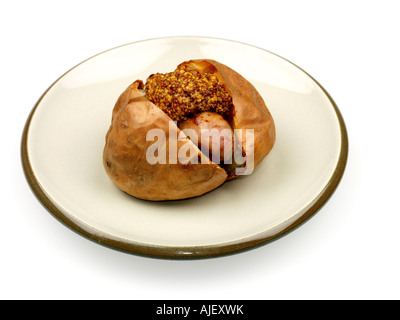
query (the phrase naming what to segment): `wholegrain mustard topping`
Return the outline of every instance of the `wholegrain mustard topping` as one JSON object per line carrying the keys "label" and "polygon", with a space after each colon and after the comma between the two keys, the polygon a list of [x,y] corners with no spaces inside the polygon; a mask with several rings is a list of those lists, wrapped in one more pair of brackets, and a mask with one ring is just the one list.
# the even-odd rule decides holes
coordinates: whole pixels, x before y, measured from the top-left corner
{"label": "wholegrain mustard topping", "polygon": [[185,120],[195,114],[206,111],[215,112],[222,115],[227,115],[231,109],[232,103],[232,98],[222,81],[214,74],[190,69],[186,66],[180,66],[174,72],[163,74],[159,73],[149,76],[144,87],[146,97],[170,117],[173,121],[180,121]]}

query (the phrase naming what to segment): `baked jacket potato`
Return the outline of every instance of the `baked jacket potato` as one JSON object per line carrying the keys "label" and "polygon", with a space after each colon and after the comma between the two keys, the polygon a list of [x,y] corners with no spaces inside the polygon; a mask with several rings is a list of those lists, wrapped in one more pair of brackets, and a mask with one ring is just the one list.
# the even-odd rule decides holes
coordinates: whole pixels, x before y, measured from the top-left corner
{"label": "baked jacket potato", "polygon": [[[216,188],[225,182],[238,176],[238,169],[242,170],[240,175],[251,173],[269,153],[275,143],[275,128],[273,119],[262,98],[253,85],[235,71],[217,61],[205,59],[182,62],[172,73],[150,75],[145,84],[140,80],[136,80],[120,95],[113,109],[111,125],[106,135],[106,142],[103,155],[104,166],[107,173],[116,186],[123,191],[137,198],[156,201],[183,199],[202,195]],[[193,132],[201,135],[202,130],[215,128],[226,129],[218,149],[209,140],[192,139]],[[245,159],[244,163],[236,161],[234,155],[237,151]],[[252,134],[251,139],[247,143],[245,133],[248,128]],[[180,161],[179,151],[184,149],[185,161]],[[154,161],[149,160],[149,154],[153,154]],[[249,170],[248,166],[249,158],[252,162]],[[149,137],[149,131],[156,134]]]}

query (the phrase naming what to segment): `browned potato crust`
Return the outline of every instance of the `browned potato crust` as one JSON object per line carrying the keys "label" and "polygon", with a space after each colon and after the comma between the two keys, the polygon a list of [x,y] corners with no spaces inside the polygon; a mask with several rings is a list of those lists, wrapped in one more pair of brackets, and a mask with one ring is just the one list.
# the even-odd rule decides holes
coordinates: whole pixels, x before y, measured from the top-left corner
{"label": "browned potato crust", "polygon": [[[170,128],[171,118],[144,96],[142,81],[135,81],[121,95],[114,106],[111,125],[106,136],[106,142],[103,155],[103,162],[107,173],[116,186],[125,192],[135,197],[154,201],[184,199],[202,195],[218,187],[228,179],[228,173],[220,166],[208,159],[175,125],[173,134],[183,134],[183,139],[177,141],[177,149],[189,142],[191,148],[196,148],[196,156],[200,159],[197,164],[183,164],[179,162],[175,164],[150,164],[146,158],[146,151],[155,141],[146,141],[147,132],[151,129],[160,129],[166,134],[166,141],[164,146],[168,151],[169,143],[168,139]],[[254,167],[255,169],[272,148],[275,141],[275,129],[273,120],[262,98],[253,86],[245,79],[236,72],[224,65],[212,60],[192,60],[184,63],[189,67],[202,71],[212,72],[223,81],[232,98],[233,104],[232,123],[233,129],[254,129]],[[230,178],[236,176],[230,172]],[[246,143],[244,134],[243,144]]]}
{"label": "browned potato crust", "polygon": [[[214,60],[194,60],[183,63],[198,69],[212,69],[211,65],[215,68],[215,72],[217,72],[228,89],[232,97],[234,109],[234,129],[254,129],[254,167],[255,169],[268,154],[272,148],[275,142],[275,127],[273,119],[263,99],[253,85],[235,71],[224,65]],[[245,145],[245,135],[243,135],[243,145]]]}
{"label": "browned potato crust", "polygon": [[[153,200],[170,200],[188,198],[198,196],[216,188],[226,180],[227,174],[222,168],[207,159],[207,164],[190,164],[185,165],[180,163],[174,164],[149,164],[146,158],[146,151],[154,142],[146,140],[146,135],[149,129],[162,129],[167,135],[166,143],[168,148],[168,138],[170,118],[138,92],[136,82],[123,93],[115,105],[112,123],[106,137],[106,143],[103,156],[105,168],[113,182],[122,190],[129,194],[142,199]],[[185,141],[177,141],[178,149],[186,142],[191,143],[189,139]],[[205,158],[197,147],[193,145],[198,151],[198,156]],[[180,130],[176,126],[177,134]]]}

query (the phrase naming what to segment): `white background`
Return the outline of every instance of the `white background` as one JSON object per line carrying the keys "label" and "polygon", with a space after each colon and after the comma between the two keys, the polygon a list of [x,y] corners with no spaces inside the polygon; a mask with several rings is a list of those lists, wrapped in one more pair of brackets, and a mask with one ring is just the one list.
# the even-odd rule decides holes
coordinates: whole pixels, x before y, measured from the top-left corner
{"label": "white background", "polygon": [[[0,27],[2,48],[0,52],[1,146],[0,299],[400,299],[400,223],[399,192],[400,62],[399,33],[400,29],[398,1],[216,1],[120,1],[47,1],[2,1],[0,5]],[[100,246],[69,230],[50,215],[34,196],[24,178],[20,158],[20,143],[23,126],[34,104],[53,81],[76,64],[102,51],[127,43],[150,38],[181,35],[207,36],[239,41],[264,48],[288,59],[308,72],[326,88],[341,110],[349,132],[350,150],[347,168],[341,183],[331,199],[313,218],[286,236],[265,246],[239,254],[206,260],[180,261],[154,259],[131,255]]]}

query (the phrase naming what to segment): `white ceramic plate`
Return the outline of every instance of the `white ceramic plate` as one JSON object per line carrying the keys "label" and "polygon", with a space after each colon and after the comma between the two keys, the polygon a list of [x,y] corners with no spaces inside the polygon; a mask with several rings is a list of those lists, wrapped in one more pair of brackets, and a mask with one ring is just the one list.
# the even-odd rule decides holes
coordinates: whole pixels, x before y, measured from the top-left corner
{"label": "white ceramic plate", "polygon": [[[265,50],[241,43],[213,38],[191,37],[175,37],[142,41],[115,48],[90,58],[64,74],[44,93],[28,118],[22,141],[22,161],[27,180],[39,199],[50,212],[77,232],[99,243],[128,252],[156,257],[183,258],[209,257],[237,252],[263,244],[290,231],[315,213],[328,199],[340,181],[346,164],[348,145],[345,125],[337,107],[326,91],[310,76],[292,63]],[[219,61],[240,73],[253,84],[263,97],[275,121],[277,137],[276,143],[270,154],[250,176],[240,177],[205,195],[194,199],[166,202],[149,202],[130,197],[115,187],[103,168],[102,153],[114,103],[122,91],[136,79],[145,80],[151,73],[172,71],[182,61],[207,57]]]}

